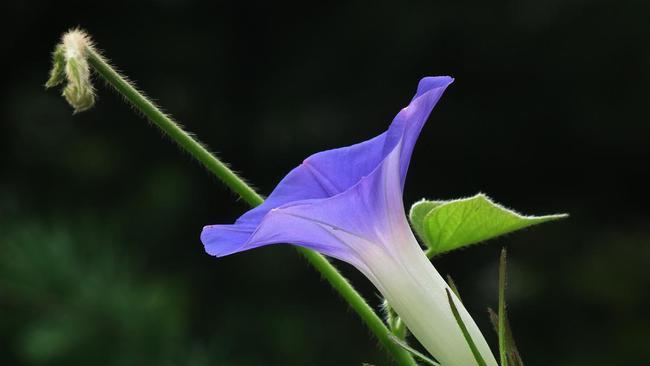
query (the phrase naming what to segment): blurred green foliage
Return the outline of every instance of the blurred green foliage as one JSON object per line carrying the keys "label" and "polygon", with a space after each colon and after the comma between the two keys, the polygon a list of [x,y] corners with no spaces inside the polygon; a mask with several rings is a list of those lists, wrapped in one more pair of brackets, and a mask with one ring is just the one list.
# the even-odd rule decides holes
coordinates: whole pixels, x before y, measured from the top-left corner
{"label": "blurred green foliage", "polygon": [[187,325],[187,308],[182,287],[172,278],[151,278],[138,272],[129,253],[117,253],[120,243],[97,222],[78,220],[66,223],[58,222],[48,224],[20,221],[10,226],[5,226],[0,238],[0,250],[3,254],[0,263],[0,288],[4,313],[12,313],[12,317],[3,317],[2,329],[13,334],[10,343],[19,359],[32,364],[63,365],[86,363],[113,365],[123,365],[151,363],[170,365],[177,363],[199,365],[208,360],[208,354],[201,350],[190,352],[194,346]]}

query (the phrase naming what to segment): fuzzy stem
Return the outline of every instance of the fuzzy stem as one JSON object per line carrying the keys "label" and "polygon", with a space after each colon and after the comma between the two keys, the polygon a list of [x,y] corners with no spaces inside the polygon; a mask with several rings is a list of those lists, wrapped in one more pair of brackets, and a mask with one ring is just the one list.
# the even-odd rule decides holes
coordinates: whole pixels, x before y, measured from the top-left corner
{"label": "fuzzy stem", "polygon": [[100,76],[119,92],[123,97],[155,124],[166,134],[181,147],[187,151],[232,190],[240,196],[244,201],[253,206],[259,205],[263,200],[257,193],[222,162],[207,150],[204,146],[185,131],[168,116],[161,111],[122,76],[117,72],[93,49],[89,48],[87,52],[88,62]]}
{"label": "fuzzy stem", "polygon": [[506,258],[507,254],[504,246],[501,252],[499,260],[499,267],[498,312],[498,339],[500,358],[501,366],[508,366],[506,335],[506,323],[507,321],[505,296],[506,280]]}
{"label": "fuzzy stem", "polygon": [[[102,56],[89,46],[87,52],[89,65],[109,84],[113,87],[130,103],[161,129],[168,136],[200,162],[211,172],[252,207],[260,205],[264,199],[200,143],[160,110],[132,85],[109,65]],[[397,345],[390,339],[390,331],[380,318],[364,299],[327,259],[315,251],[300,247],[295,248],[306,258],[355,311],[382,344],[391,354],[400,366],[416,366],[414,359],[408,352]]]}

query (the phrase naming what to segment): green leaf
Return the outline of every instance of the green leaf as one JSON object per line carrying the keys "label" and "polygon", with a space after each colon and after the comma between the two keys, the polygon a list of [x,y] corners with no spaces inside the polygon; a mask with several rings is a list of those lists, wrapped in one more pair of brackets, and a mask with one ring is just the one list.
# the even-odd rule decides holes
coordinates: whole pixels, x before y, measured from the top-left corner
{"label": "green leaf", "polygon": [[472,197],[447,201],[419,201],[412,206],[409,215],[412,227],[428,248],[427,253],[429,257],[483,241],[534,225],[567,217],[565,214],[541,216],[525,216],[495,203],[483,194],[478,194]]}
{"label": "green leaf", "polygon": [[460,315],[454,302],[449,289],[445,289],[450,307],[454,317],[474,357],[476,361],[479,366],[486,366],[486,363],[482,357],[469,332]]}
{"label": "green leaf", "polygon": [[497,329],[499,346],[501,366],[508,366],[508,361],[507,357],[508,351],[508,347],[506,339],[506,328],[505,324],[506,318],[506,304],[505,299],[506,277],[506,250],[504,246],[501,252],[499,263],[498,308],[498,324]]}
{"label": "green leaf", "polygon": [[[524,364],[517,347],[512,332],[508,316],[506,311],[505,318],[505,334],[506,340],[507,350],[508,366],[524,366]],[[499,317],[497,313],[492,309],[488,308],[489,317],[494,329],[497,334],[499,333]]]}
{"label": "green leaf", "polygon": [[424,199],[412,205],[410,211],[409,216],[411,224],[416,233],[422,238],[423,238],[422,234],[425,230],[425,218],[427,215],[429,213],[437,207],[445,203],[442,201],[428,201]]}
{"label": "green leaf", "polygon": [[491,308],[488,308],[489,317],[498,336],[501,366],[524,366],[513,337],[507,314],[505,299],[505,291],[507,282],[506,277],[506,250],[504,247],[501,252],[499,263],[499,279],[498,314],[494,312]]}
{"label": "green leaf", "polygon": [[461,298],[457,287],[455,283],[455,282],[450,275],[447,275],[447,282],[450,288],[454,293],[461,303],[462,303],[462,299]]}

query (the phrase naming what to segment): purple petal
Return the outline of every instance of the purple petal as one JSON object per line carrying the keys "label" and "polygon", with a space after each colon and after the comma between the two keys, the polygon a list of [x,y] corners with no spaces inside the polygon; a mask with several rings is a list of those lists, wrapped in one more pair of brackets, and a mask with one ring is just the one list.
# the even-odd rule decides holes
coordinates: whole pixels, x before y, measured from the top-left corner
{"label": "purple petal", "polygon": [[414,146],[421,131],[431,112],[439,100],[449,84],[453,83],[453,78],[449,77],[429,77],[421,79],[416,94],[410,104],[405,108],[400,111],[391,124],[387,133],[386,142],[384,150],[386,152],[390,150],[390,146],[395,146],[397,141],[403,138],[402,150],[400,156],[400,175],[403,188]]}
{"label": "purple petal", "polygon": [[[340,194],[325,199],[312,199],[296,201],[271,210],[263,219],[255,231],[243,245],[231,248],[233,253],[266,245],[288,242],[315,250],[329,256],[351,263],[362,270],[366,270],[362,256],[374,247],[383,251],[393,250],[392,246],[396,244],[392,239],[398,234],[410,230],[404,214],[399,169],[400,146],[396,146],[390,154],[368,176],[361,179],[355,186]],[[217,255],[226,255],[231,253],[222,251]],[[220,250],[224,250],[225,246],[219,245]]]}
{"label": "purple petal", "polygon": [[399,167],[399,190],[402,191],[412,151],[418,136],[431,111],[447,87],[454,80],[449,77],[427,77],[420,81],[416,94],[410,104],[399,112],[386,132],[376,137],[361,143],[346,147],[320,152],[309,157],[299,166],[291,171],[279,184],[263,204],[249,211],[238,219],[234,225],[216,225],[206,226],[200,236],[208,254],[221,256],[252,248],[263,244],[251,246],[250,237],[268,213],[273,209],[298,201],[333,197],[354,187],[365,177],[377,169],[398,144],[402,142],[398,151]]}

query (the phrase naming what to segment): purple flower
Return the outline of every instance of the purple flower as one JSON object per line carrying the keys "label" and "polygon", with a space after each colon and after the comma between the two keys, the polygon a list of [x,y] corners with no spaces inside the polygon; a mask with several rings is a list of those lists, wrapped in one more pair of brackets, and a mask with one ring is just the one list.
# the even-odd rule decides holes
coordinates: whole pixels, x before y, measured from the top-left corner
{"label": "purple flower", "polygon": [[[420,81],[416,94],[408,106],[399,112],[386,132],[367,141],[347,147],[320,152],[307,158],[283,179],[263,204],[247,212],[232,225],[211,225],[204,228],[201,238],[207,252],[212,255],[223,256],[270,244],[289,243],[303,246],[352,264],[369,278],[427,350],[445,366],[463,366],[475,364],[474,358],[450,310],[445,290],[448,286],[422,251],[409,226],[403,206],[402,195],[406,175],[414,145],[427,118],[447,87],[454,80],[449,77],[427,77]],[[496,361],[478,328],[460,302],[456,302],[462,317],[483,357],[489,365],[496,365]]]}

